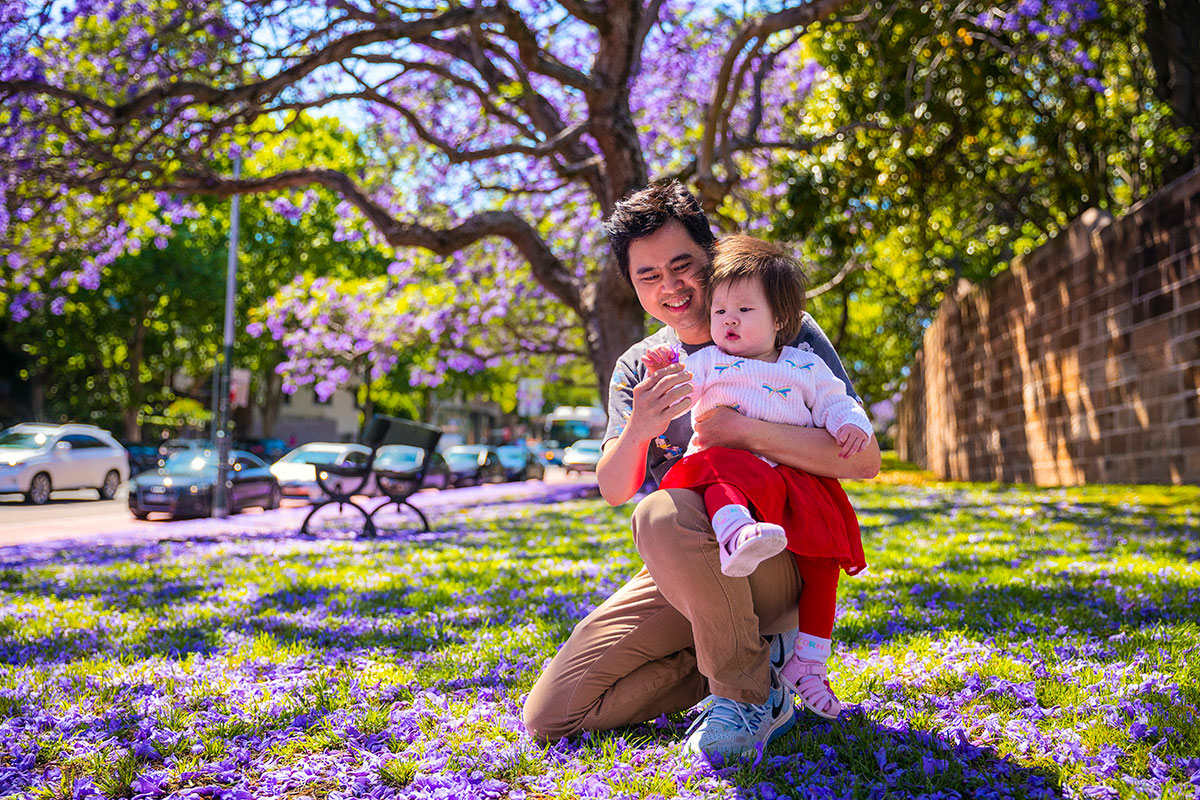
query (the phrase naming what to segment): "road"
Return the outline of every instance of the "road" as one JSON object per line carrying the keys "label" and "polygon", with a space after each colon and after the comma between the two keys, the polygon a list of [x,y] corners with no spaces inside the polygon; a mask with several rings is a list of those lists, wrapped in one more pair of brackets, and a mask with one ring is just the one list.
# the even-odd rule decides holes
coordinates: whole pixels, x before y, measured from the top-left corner
{"label": "road", "polygon": [[[49,502],[42,506],[26,505],[19,494],[0,494],[0,547],[127,531],[156,532],[164,536],[169,535],[172,523],[155,519],[140,521],[132,518],[128,509],[126,491],[123,487],[112,501],[100,501],[95,490],[62,491],[53,493]],[[562,469],[552,468],[547,471],[545,484],[587,482],[588,476],[568,477]],[[283,502],[284,509],[306,506],[306,501],[288,499]],[[258,508],[241,512],[247,517],[263,513]],[[457,493],[473,491],[468,489],[446,491]],[[513,485],[500,483],[497,488]],[[541,482],[528,482],[531,487]]]}
{"label": "road", "polygon": [[130,516],[124,487],[111,501],[98,500],[98,493],[93,490],[63,491],[53,493],[49,502],[43,506],[25,505],[21,495],[0,495],[0,547],[12,544],[34,542],[115,530],[128,530],[143,526],[153,526],[159,523],[137,521]]}

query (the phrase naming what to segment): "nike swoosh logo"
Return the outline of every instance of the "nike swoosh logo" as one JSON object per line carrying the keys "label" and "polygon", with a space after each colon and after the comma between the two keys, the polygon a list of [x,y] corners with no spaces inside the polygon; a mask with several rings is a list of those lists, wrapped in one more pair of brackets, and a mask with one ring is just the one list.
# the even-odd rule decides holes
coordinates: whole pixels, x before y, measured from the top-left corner
{"label": "nike swoosh logo", "polygon": [[772,704],[772,719],[778,719],[780,716],[784,708],[785,699],[787,695],[787,692],[781,691],[778,698]]}
{"label": "nike swoosh logo", "polygon": [[779,637],[780,641],[779,654],[776,656],[773,645],[770,649],[771,654],[770,659],[771,666],[777,670],[782,668],[786,660],[786,655],[783,651],[782,642],[782,637]]}

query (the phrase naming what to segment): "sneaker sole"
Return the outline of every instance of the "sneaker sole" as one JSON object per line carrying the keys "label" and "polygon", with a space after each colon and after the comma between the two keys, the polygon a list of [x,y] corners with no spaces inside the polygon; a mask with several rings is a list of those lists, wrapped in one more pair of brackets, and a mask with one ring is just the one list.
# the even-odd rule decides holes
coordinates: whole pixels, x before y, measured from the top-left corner
{"label": "sneaker sole", "polygon": [[761,562],[783,551],[787,545],[786,535],[781,532],[774,535],[763,535],[745,544],[721,564],[721,569],[724,574],[731,577],[744,577],[750,575]]}
{"label": "sneaker sole", "polygon": [[782,717],[778,726],[769,733],[765,742],[764,747],[769,745],[789,732],[796,725],[796,713],[794,707],[786,717]]}

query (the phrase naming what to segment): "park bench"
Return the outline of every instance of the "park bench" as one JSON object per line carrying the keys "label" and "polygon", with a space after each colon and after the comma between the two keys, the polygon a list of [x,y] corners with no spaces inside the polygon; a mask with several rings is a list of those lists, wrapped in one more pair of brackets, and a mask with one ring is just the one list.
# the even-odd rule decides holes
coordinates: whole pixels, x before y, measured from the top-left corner
{"label": "park bench", "polygon": [[[301,526],[300,533],[307,536],[310,521],[319,510],[337,502],[340,512],[344,506],[351,506],[365,518],[362,535],[370,537],[376,534],[375,514],[389,505],[406,506],[418,515],[426,532],[430,530],[428,521],[423,513],[407,499],[421,488],[434,451],[441,435],[440,429],[428,424],[378,414],[373,416],[364,430],[362,443],[371,450],[364,464],[324,465],[317,468],[317,481],[326,498],[311,509]],[[376,468],[375,463],[379,449],[388,445],[405,445],[418,448],[423,452],[419,464],[413,469],[398,470]],[[387,500],[368,512],[353,499],[353,495],[362,493],[373,472],[376,478],[376,485]],[[349,488],[337,490],[325,483],[324,478],[332,475],[350,478]]]}

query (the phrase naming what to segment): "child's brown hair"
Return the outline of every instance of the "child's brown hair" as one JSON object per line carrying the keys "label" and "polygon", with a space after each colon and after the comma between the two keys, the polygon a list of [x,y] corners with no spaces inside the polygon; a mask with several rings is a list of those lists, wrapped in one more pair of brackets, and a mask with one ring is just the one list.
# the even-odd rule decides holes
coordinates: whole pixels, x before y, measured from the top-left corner
{"label": "child's brown hair", "polygon": [[805,306],[805,277],[800,262],[779,245],[744,235],[730,235],[720,239],[715,246],[711,277],[709,281],[710,292],[721,284],[738,282],[754,278],[760,279],[776,323],[780,325],[775,342],[776,348],[790,344],[799,335]]}

